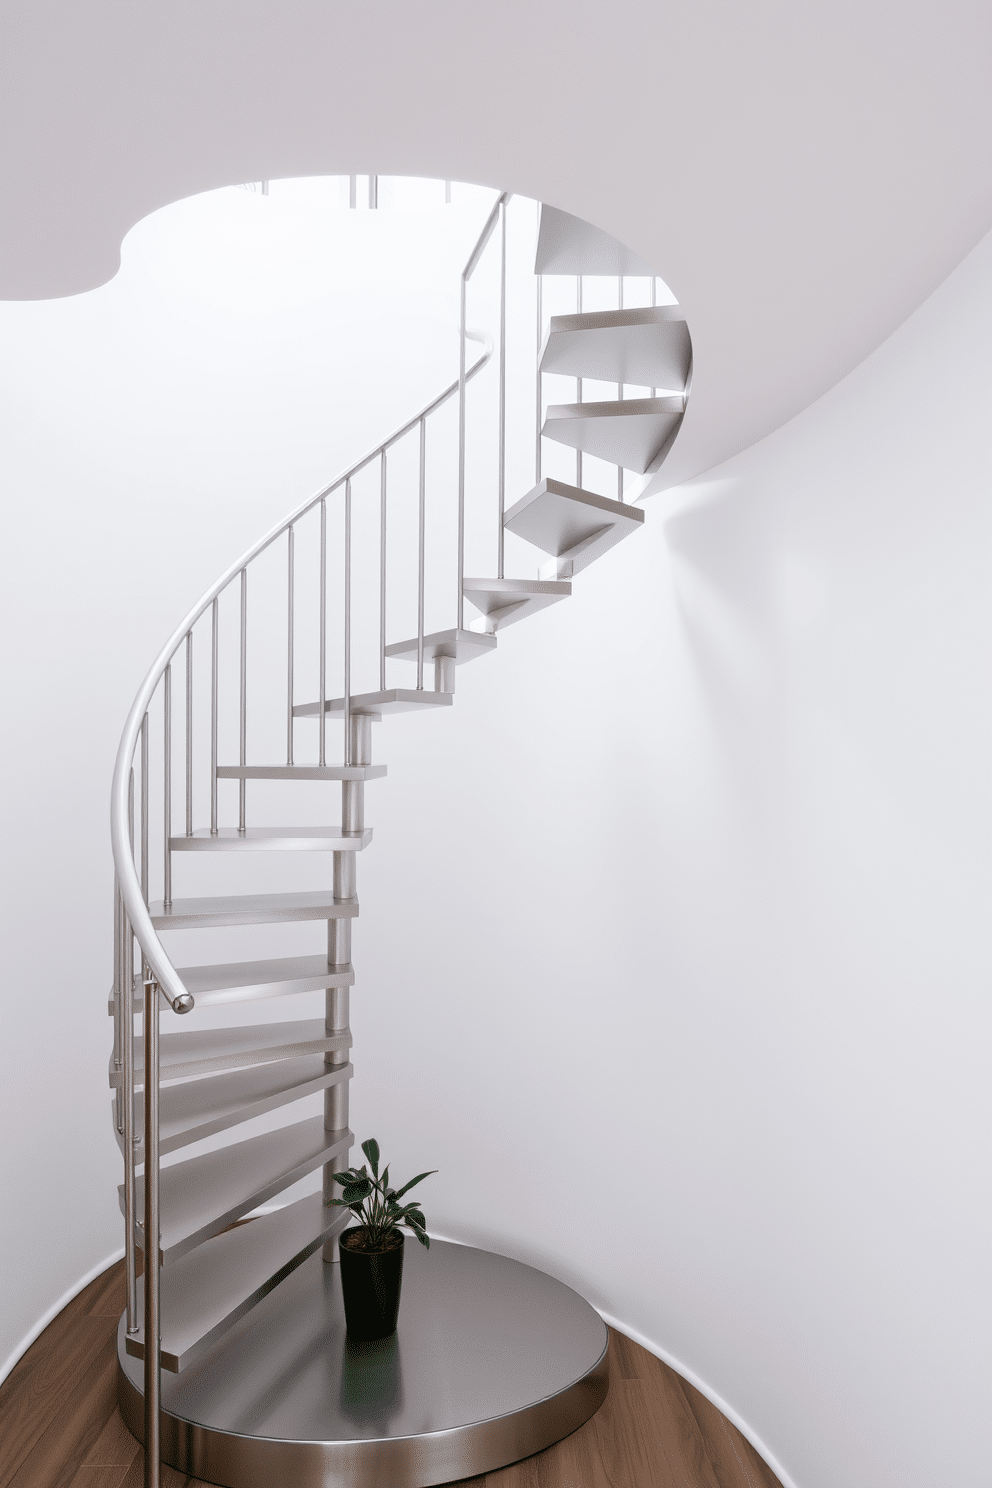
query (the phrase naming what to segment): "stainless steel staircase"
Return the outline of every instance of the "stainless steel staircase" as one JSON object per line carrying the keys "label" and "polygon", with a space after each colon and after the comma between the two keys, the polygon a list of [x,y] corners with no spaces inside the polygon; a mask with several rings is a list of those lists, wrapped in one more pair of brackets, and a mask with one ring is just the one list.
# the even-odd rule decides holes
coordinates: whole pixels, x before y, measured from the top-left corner
{"label": "stainless steel staircase", "polygon": [[[651,273],[627,249],[596,229],[546,207],[541,215],[536,264],[536,426],[520,435],[536,449],[534,486],[506,508],[506,241],[509,198],[499,197],[463,271],[459,375],[430,404],[271,531],[225,573],[177,627],[140,687],[121,738],[112,791],[115,909],[114,1046],[110,1064],[114,1128],[125,1162],[120,1201],[125,1218],[128,1288],[123,1334],[126,1354],[144,1358],[146,1482],[156,1484],[160,1449],[160,1367],[177,1374],[209,1355],[221,1372],[238,1370],[237,1350],[225,1356],[225,1335],[319,1250],[330,1265],[348,1212],[331,1206],[334,1173],[349,1163],[350,1003],[353,922],[358,914],[357,860],[374,836],[365,819],[365,786],[387,773],[372,757],[373,724],[394,713],[452,707],[457,667],[496,651],[498,631],[572,595],[572,579],[643,524],[644,511],[624,500],[624,472],[649,473],[661,463],[683,419],[692,347],[684,320],[672,305],[623,308],[624,275]],[[499,241],[497,550],[492,575],[465,575],[467,388],[490,363],[497,338],[469,330],[465,316],[469,284],[492,238]],[[425,633],[426,611],[444,608],[426,588],[427,427],[449,401],[458,404],[457,584],[448,627]],[[243,874],[223,892],[173,898],[173,880],[198,853],[221,888],[231,855],[255,865],[315,853],[329,855],[328,883],[321,889],[243,892]],[[305,925],[326,922],[326,952],[200,964],[188,938],[199,930],[253,931],[261,925]],[[575,274],[580,305],[583,276],[618,275],[616,310],[542,318],[543,276]],[[200,1013],[323,991],[324,1017],[199,1027]],[[276,613],[285,617],[284,667],[280,675],[249,657],[249,600],[257,594],[269,633]],[[252,707],[285,716],[285,760],[248,763],[249,691]],[[339,822],[294,822],[293,788],[302,782],[340,785]],[[353,504],[378,505],[378,572],[353,573]],[[417,502],[418,550],[387,566],[390,501]],[[415,574],[416,634],[387,641],[394,573]],[[352,590],[357,581],[365,593],[378,585],[378,633],[356,671]],[[390,455],[403,440],[419,441],[419,486],[398,496],[390,489]],[[319,1093],[324,1111],[239,1140],[240,1126]],[[263,781],[284,794],[286,825],[248,824],[248,793]],[[546,555],[535,578],[505,575],[504,531]],[[576,450],[575,484],[542,474],[542,439]],[[583,453],[615,463],[618,498],[583,487]],[[577,402],[543,406],[544,375],[576,377]],[[297,700],[306,617],[318,620],[309,636],[312,690]],[[323,1190],[278,1206],[288,1190],[320,1169]],[[582,401],[582,380],[617,382],[613,400]],[[160,830],[161,899],[150,899],[152,840]],[[137,1254],[157,1232],[159,1264],[137,1276]],[[342,762],[328,763],[328,720],[342,722]],[[237,792],[236,820],[221,825],[221,781]],[[341,620],[334,665],[340,692],[331,697],[331,604]],[[160,1167],[160,1158],[223,1135],[230,1139]],[[173,668],[184,687],[183,728],[174,727]],[[271,550],[285,546],[281,597],[275,594]],[[303,542],[317,589],[301,599]],[[398,687],[387,676],[387,663],[416,667]],[[237,761],[221,763],[221,739],[237,741]],[[184,827],[174,823],[173,791],[184,796]],[[191,1024],[172,1032],[172,1014],[191,1015]],[[468,342],[483,342],[484,351],[469,363]],[[632,385],[649,396],[625,397]]]}

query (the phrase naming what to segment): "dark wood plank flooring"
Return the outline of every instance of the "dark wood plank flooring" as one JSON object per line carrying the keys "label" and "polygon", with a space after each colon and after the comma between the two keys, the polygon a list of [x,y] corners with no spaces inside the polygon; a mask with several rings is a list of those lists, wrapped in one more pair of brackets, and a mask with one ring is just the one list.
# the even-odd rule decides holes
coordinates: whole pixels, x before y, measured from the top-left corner
{"label": "dark wood plank flooring", "polygon": [[[116,1406],[115,1332],[125,1299],[122,1262],[95,1279],[45,1330],[0,1388],[0,1488],[142,1488],[144,1455],[124,1425]],[[607,1401],[591,1420],[566,1440],[522,1462],[468,1481],[478,1488],[781,1488],[779,1481],[745,1439],[704,1396],[648,1352],[616,1332],[611,1332],[611,1384]],[[162,1488],[200,1488],[199,1481],[163,1466]]]}

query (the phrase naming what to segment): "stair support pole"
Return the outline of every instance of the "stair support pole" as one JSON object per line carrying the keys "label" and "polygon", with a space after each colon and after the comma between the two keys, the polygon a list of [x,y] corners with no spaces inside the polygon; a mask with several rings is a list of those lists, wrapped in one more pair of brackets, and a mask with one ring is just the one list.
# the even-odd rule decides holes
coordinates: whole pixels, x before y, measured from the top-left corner
{"label": "stair support pole", "polygon": [[159,1031],[158,984],[147,965],[144,969],[144,1050],[143,1088],[144,1100],[144,1449],[144,1488],[159,1488],[161,1451],[160,1271],[159,1174]]}

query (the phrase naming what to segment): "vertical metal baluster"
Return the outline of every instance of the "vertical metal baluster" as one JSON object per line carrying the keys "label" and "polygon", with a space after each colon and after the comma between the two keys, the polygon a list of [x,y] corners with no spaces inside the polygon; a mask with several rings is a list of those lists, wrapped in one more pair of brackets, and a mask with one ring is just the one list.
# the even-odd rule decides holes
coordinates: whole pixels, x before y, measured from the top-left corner
{"label": "vertical metal baluster", "polygon": [[295,544],[294,529],[291,525],[288,530],[288,574],[287,583],[288,605],[287,632],[287,766],[293,766],[294,738],[293,706],[294,702],[294,646],[295,556],[294,552]]}
{"label": "vertical metal baluster", "polygon": [[[581,314],[583,306],[583,292],[582,275],[578,274],[576,278],[576,304],[577,314]],[[576,486],[582,488],[583,464],[583,458],[581,449],[576,449]],[[579,376],[576,380],[576,400],[579,405],[582,401],[583,380]]]}
{"label": "vertical metal baluster", "polygon": [[344,695],[343,706],[344,722],[343,761],[346,766],[351,763],[351,549],[351,482],[349,478],[345,484],[344,543],[345,550],[344,559]]}
{"label": "vertical metal baluster", "polygon": [[501,207],[500,310],[499,418],[498,498],[499,502],[498,527],[498,578],[504,578],[504,528],[505,488],[506,399],[506,202]]}
{"label": "vertical metal baluster", "polygon": [[[240,597],[240,686],[239,709],[239,763],[242,770],[246,767],[246,716],[247,692],[247,568],[241,570]],[[239,833],[244,834],[246,830],[246,780],[243,773],[239,780]]]}
{"label": "vertical metal baluster", "polygon": [[172,679],[170,662],[166,667],[164,674],[163,785],[164,866],[163,883],[163,902],[165,908],[171,908],[172,898],[171,844],[172,826],[172,771],[171,752],[172,730]]}
{"label": "vertical metal baluster", "polygon": [[351,175],[349,178],[349,208],[354,209],[357,205],[357,175]]}
{"label": "vertical metal baluster", "polygon": [[450,205],[451,199],[451,180],[445,180],[444,184],[445,186],[445,203]]}
{"label": "vertical metal baluster", "polygon": [[129,775],[129,794],[128,801],[129,823],[129,843],[133,862],[134,857],[135,815],[135,785],[134,768],[132,763]]}
{"label": "vertical metal baluster", "polygon": [[[419,478],[418,587],[417,690],[423,690],[425,587],[425,499],[426,477],[426,421],[421,417],[420,425]],[[462,629],[461,591],[462,581],[462,556],[460,547],[459,580],[459,605],[458,628]],[[464,470],[462,453],[461,486],[463,495],[463,482]],[[464,375],[464,340],[462,346],[462,375]],[[462,503],[460,500],[460,544],[461,536]],[[463,279],[463,305],[464,301],[464,283]]]}
{"label": "vertical metal baluster", "polygon": [[[624,502],[624,466],[618,462],[617,471],[617,501]],[[622,273],[618,278],[618,309],[622,311],[624,306],[624,281]],[[622,402],[624,398],[624,385],[622,381],[617,384],[617,399]]]}
{"label": "vertical metal baluster", "polygon": [[[651,298],[650,303],[652,308],[656,307],[657,297],[657,282],[656,277],[651,275]],[[651,387],[650,391],[650,395],[653,399],[657,393],[656,387]]]}
{"label": "vertical metal baluster", "polygon": [[114,1021],[114,1066],[117,1082],[115,1098],[115,1119],[118,1133],[123,1133],[124,1127],[123,1109],[124,1095],[122,1080],[124,1036],[123,1031],[123,957],[122,904],[118,880],[115,872],[114,881],[114,981],[113,985]]}
{"label": "vertical metal baluster", "polygon": [[144,1432],[145,1453],[144,1474],[145,1488],[158,1488],[161,1453],[160,1263],[159,1184],[159,1031],[158,986],[149,968],[143,971],[144,993],[143,1041],[144,1145]]}
{"label": "vertical metal baluster", "polygon": [[369,175],[369,209],[376,209],[378,205],[378,175]]}
{"label": "vertical metal baluster", "polygon": [[535,455],[535,483],[540,484],[542,471],[542,440],[541,431],[542,427],[543,379],[540,367],[542,340],[542,303],[543,275],[537,274],[536,280],[537,329],[536,374],[536,432]]}
{"label": "vertical metal baluster", "polygon": [[387,481],[387,454],[383,449],[380,461],[380,690],[385,691],[386,685],[386,531]]}
{"label": "vertical metal baluster", "polygon": [[192,784],[193,778],[192,716],[193,712],[193,636],[191,630],[186,634],[186,691],[185,714],[186,775],[185,792],[185,836],[192,836],[193,828]]}
{"label": "vertical metal baluster", "polygon": [[324,767],[326,760],[325,746],[326,740],[326,719],[325,714],[326,692],[326,504],[323,498],[320,503],[320,582],[319,605],[319,702],[318,725],[319,747],[319,765]]}
{"label": "vertical metal baluster", "polygon": [[[466,301],[467,285],[465,273],[463,271],[460,288],[460,334],[458,394],[459,398],[458,493],[458,571],[457,616],[456,623],[458,631],[464,628],[464,517],[466,450]],[[418,688],[422,685],[420,657],[418,664]],[[423,422],[421,421],[421,448],[423,452]]]}
{"label": "vertical metal baluster", "polygon": [[148,716],[147,711],[142,720],[140,738],[141,777],[140,790],[140,878],[142,897],[147,907],[149,900],[149,756],[148,731]]}
{"label": "vertical metal baluster", "polygon": [[124,1164],[127,1333],[133,1335],[138,1331],[135,1239],[136,1217],[135,1150],[140,1140],[134,1122],[135,1087],[134,1068],[134,994],[133,933],[122,901],[121,909],[123,1018],[123,1146]]}
{"label": "vertical metal baluster", "polygon": [[218,786],[217,779],[219,718],[218,713],[219,687],[219,603],[216,597],[211,605],[211,776],[210,780],[211,822],[210,827],[211,835],[218,835]]}

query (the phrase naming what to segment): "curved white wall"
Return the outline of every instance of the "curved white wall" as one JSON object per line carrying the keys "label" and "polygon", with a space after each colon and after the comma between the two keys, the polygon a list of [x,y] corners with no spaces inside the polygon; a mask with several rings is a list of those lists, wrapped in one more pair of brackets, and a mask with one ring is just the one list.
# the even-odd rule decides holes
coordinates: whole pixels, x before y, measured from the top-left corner
{"label": "curved white wall", "polygon": [[[979,1146],[988,1118],[989,677],[988,642],[992,240],[986,240],[908,324],[820,403],[730,464],[650,505],[645,530],[579,579],[572,601],[505,633],[496,656],[461,670],[454,714],[384,724],[376,745],[391,777],[368,793],[376,844],[362,863],[353,1124],[361,1137],[373,1129],[398,1163],[440,1167],[423,1196],[433,1228],[540,1263],[681,1360],[739,1413],[801,1488],[976,1488],[988,1479],[981,1409],[990,1387],[983,1329],[990,1213]],[[126,319],[108,289],[57,305],[4,305],[3,448],[12,490],[5,734],[6,836],[2,1266],[17,1282],[3,1302],[2,1358],[63,1291],[120,1243],[105,1078],[111,910],[105,797],[121,719],[154,649],[186,602],[337,459],[290,399],[244,420],[245,384],[224,418],[202,418],[209,370],[155,362],[163,322]],[[132,562],[115,568],[115,522],[128,522]]]}

